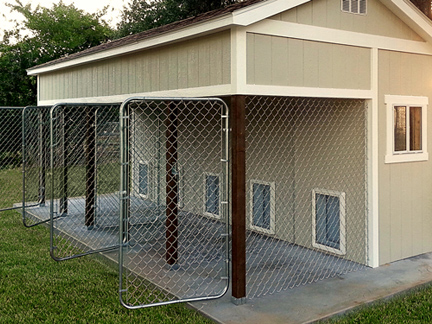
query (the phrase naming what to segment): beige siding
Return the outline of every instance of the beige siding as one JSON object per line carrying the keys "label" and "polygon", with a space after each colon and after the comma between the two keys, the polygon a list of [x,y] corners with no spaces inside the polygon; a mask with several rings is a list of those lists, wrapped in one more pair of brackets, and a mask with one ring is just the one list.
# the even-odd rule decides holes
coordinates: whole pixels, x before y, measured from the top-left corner
{"label": "beige siding", "polygon": [[358,89],[370,89],[370,50],[364,48],[324,43],[248,33],[247,38],[247,83],[252,84],[282,86],[289,86]]}
{"label": "beige siding", "polygon": [[431,160],[424,162],[385,164],[384,159],[386,152],[386,108],[384,102],[384,95],[429,96],[428,121],[428,151],[431,155],[431,138],[432,120],[431,116],[432,90],[432,85],[430,77],[432,73],[432,57],[426,56],[386,51],[379,51],[379,68],[379,156],[379,228],[380,264],[383,264],[426,252],[432,251],[432,164]]}
{"label": "beige siding", "polygon": [[140,93],[226,84],[230,84],[230,32],[223,32],[217,34],[176,44],[123,56],[64,70],[40,75],[40,100],[59,100],[73,98],[89,98],[104,96]]}
{"label": "beige siding", "polygon": [[271,19],[279,20],[322,27],[339,29],[349,31],[399,38],[413,40],[422,41],[421,37],[411,29],[378,0],[369,0],[367,4],[368,6],[366,15],[359,15],[347,13],[341,11],[341,4],[339,0],[314,0],[298,7],[272,17]]}

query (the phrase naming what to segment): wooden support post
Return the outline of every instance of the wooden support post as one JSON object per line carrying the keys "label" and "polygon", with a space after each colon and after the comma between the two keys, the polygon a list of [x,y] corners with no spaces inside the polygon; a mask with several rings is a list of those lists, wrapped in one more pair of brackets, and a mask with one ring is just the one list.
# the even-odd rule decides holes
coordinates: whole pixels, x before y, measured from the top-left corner
{"label": "wooden support post", "polygon": [[62,167],[61,165],[62,170],[60,184],[61,195],[59,205],[59,209],[60,214],[68,214],[68,153],[69,155],[68,148],[69,145],[68,140],[69,135],[68,132],[69,122],[67,116],[66,107],[63,107],[61,114],[61,121],[60,125],[63,125],[62,132],[60,132],[62,147],[61,151],[62,157]]}
{"label": "wooden support post", "polygon": [[166,197],[166,260],[169,265],[173,265],[177,263],[178,259],[178,181],[176,171],[178,155],[177,148],[177,118],[178,110],[173,102],[167,104],[166,115]]}
{"label": "wooden support post", "polygon": [[232,135],[231,139],[232,151],[232,293],[233,301],[238,304],[242,303],[246,297],[246,150],[245,129],[246,125],[245,116],[245,96],[235,95],[231,97],[231,121]]}
{"label": "wooden support post", "polygon": [[86,107],[85,132],[85,149],[86,171],[86,183],[85,218],[85,225],[89,230],[93,229],[95,223],[96,201],[96,142],[95,107]]}

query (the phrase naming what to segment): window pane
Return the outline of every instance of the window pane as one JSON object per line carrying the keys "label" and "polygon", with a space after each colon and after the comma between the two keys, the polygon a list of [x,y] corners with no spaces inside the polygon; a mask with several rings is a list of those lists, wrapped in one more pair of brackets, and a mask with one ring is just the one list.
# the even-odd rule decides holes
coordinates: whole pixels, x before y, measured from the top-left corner
{"label": "window pane", "polygon": [[350,11],[350,0],[342,0],[342,10],[348,12]]}
{"label": "window pane", "polygon": [[316,194],[316,216],[316,242],[320,244],[328,246],[333,248],[340,249],[340,218],[339,197],[332,196],[321,194]]}
{"label": "window pane", "polygon": [[148,164],[144,163],[140,163],[139,166],[139,193],[143,195],[148,195]]}
{"label": "window pane", "polygon": [[213,176],[210,175],[206,176],[206,212],[216,215],[219,215],[219,177],[217,176]]}
{"label": "window pane", "polygon": [[366,14],[366,0],[360,0],[360,13],[362,14]]}
{"label": "window pane", "polygon": [[262,184],[258,184],[254,183],[253,186],[253,225],[269,230],[270,230],[271,206],[271,189],[269,185]]}
{"label": "window pane", "polygon": [[396,152],[401,151],[405,151],[407,150],[406,143],[406,107],[404,106],[395,106],[394,109],[394,149]]}
{"label": "window pane", "polygon": [[359,0],[352,0],[351,5],[351,12],[354,13],[359,13]]}
{"label": "window pane", "polygon": [[422,130],[421,131],[422,117],[422,108],[420,107],[410,107],[409,114],[410,112],[410,151],[417,151],[422,150],[421,136]]}

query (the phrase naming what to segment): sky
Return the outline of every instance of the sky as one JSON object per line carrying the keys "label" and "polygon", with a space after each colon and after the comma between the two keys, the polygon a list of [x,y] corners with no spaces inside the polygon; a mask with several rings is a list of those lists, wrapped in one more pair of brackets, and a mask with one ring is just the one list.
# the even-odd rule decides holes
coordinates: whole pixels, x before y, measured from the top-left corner
{"label": "sky", "polygon": [[[107,14],[104,18],[114,28],[120,18],[120,12],[125,4],[129,2],[128,0],[63,0],[63,3],[68,5],[73,3],[76,7],[89,13],[93,13],[103,8],[104,6],[109,5],[110,7]],[[15,3],[15,0],[0,0],[0,39],[2,39],[4,30],[13,29],[14,24],[9,21],[15,19],[20,19],[21,15],[19,14],[11,14],[10,9],[6,5],[6,3]],[[58,3],[60,0],[21,0],[23,4],[31,3],[34,9],[39,3],[41,6],[51,8],[53,3]],[[3,17],[4,14],[7,18]]]}

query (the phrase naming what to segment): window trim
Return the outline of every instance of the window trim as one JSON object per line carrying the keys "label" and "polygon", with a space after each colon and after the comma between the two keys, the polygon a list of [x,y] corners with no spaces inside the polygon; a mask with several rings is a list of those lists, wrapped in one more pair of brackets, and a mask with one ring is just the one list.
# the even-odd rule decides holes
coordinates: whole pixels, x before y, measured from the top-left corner
{"label": "window trim", "polygon": [[[427,150],[427,117],[428,97],[416,96],[385,95],[386,113],[387,126],[386,131],[387,131],[385,163],[399,163],[408,162],[427,161],[429,157]],[[411,151],[395,152],[394,147],[395,142],[394,133],[394,107],[398,106],[413,107],[421,107],[422,113],[421,135],[422,151]]]}
{"label": "window trim", "polygon": [[[204,172],[203,183],[204,187],[203,206],[203,211],[204,215],[212,218],[221,219],[221,178],[220,174],[207,172]],[[218,198],[219,214],[214,214],[209,212],[208,213],[206,208],[207,206],[207,176],[213,176],[218,177],[219,181],[219,193]]]}
{"label": "window trim", "polygon": [[[341,192],[332,190],[320,189],[316,188],[312,190],[312,246],[321,250],[339,255],[346,255],[346,205],[345,192]],[[317,230],[316,229],[316,194],[337,197],[339,198],[339,232],[340,250],[317,242],[316,239]]]}
{"label": "window trim", "polygon": [[[250,194],[249,205],[250,210],[249,214],[250,228],[255,231],[262,233],[269,234],[275,234],[275,182],[269,182],[258,180],[250,180],[249,190]],[[270,186],[270,229],[263,228],[258,226],[254,225],[253,220],[253,212],[254,208],[253,203],[253,184],[258,184]]]}
{"label": "window trim", "polygon": [[352,4],[353,0],[348,0],[350,4],[350,10],[344,10],[343,5],[343,0],[341,0],[340,5],[341,3],[341,11],[344,13],[348,13],[357,15],[361,15],[363,16],[367,15],[367,11],[368,7],[367,0],[365,0],[365,12],[363,13],[360,12],[360,1],[362,0],[358,0],[359,12],[353,12],[352,9]]}
{"label": "window trim", "polygon": [[[150,194],[151,172],[151,166],[149,161],[141,160],[138,163],[138,173],[137,171],[138,179],[138,195],[143,198],[146,199],[150,199]],[[147,171],[148,169],[147,176],[147,195],[141,193],[140,180],[140,166],[143,165],[147,165]]]}

